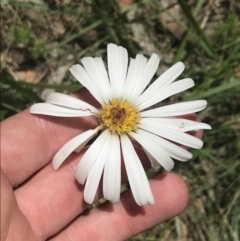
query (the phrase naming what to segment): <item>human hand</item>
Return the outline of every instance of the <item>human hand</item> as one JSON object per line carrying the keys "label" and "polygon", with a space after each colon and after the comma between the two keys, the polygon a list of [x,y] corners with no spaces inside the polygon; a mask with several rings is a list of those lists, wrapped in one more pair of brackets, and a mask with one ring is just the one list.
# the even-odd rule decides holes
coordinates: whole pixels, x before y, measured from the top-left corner
{"label": "human hand", "polygon": [[[1,240],[27,240],[31,241],[38,240],[55,240],[59,241],[74,240],[124,240],[155,225],[175,216],[182,212],[188,203],[188,190],[184,181],[177,175],[173,173],[160,173],[150,180],[151,188],[155,197],[155,204],[141,207],[136,204],[129,189],[122,194],[120,202],[115,204],[107,202],[86,212],[89,205],[83,201],[83,186],[77,183],[74,176],[76,166],[84,152],[73,153],[57,172],[53,170],[51,161],[56,151],[69,140],[87,129],[95,127],[96,123],[93,118],[62,118],[34,115],[30,114],[28,109],[2,122],[1,133],[2,142],[1,159]],[[84,89],[78,97],[89,100],[88,94]],[[202,131],[198,131],[193,134],[201,139]],[[188,115],[190,119],[197,119],[197,115]],[[13,191],[14,186],[18,187]]]}

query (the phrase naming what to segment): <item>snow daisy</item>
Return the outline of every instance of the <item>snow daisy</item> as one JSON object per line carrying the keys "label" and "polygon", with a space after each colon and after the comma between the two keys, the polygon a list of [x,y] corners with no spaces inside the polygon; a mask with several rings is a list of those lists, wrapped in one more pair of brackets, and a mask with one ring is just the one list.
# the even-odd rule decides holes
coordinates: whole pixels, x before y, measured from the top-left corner
{"label": "snow daisy", "polygon": [[89,147],[83,156],[76,169],[76,178],[81,185],[85,183],[84,198],[88,204],[93,203],[101,177],[103,178],[103,194],[106,199],[114,203],[119,201],[121,184],[121,157],[122,155],[130,186],[135,200],[138,205],[154,204],[154,198],[146,175],[140,160],[133,145],[132,140],[137,141],[142,147],[153,167],[160,165],[168,171],[172,170],[174,163],[172,158],[181,161],[186,161],[192,158],[191,153],[177,144],[193,148],[200,149],[203,144],[202,140],[188,134],[189,131],[203,129],[212,129],[209,125],[192,121],[179,117],[183,115],[203,110],[208,103],[204,100],[198,100],[180,103],[154,108],[150,107],[171,96],[186,90],[194,86],[193,80],[188,78],[172,82],[184,71],[184,64],[180,62],[176,63],[159,77],[148,87],[148,86],[156,71],[160,61],[159,57],[154,53],[149,60],[139,53],[135,59],[131,59],[128,67],[128,54],[125,48],[112,44],[107,45],[108,74],[101,57],[86,57],[81,60],[83,66],[78,64],[71,67],[70,72],[82,85],[86,87],[93,96],[101,105],[100,109],[74,97],[58,93],[51,93],[47,98],[46,103],[34,104],[29,111],[33,114],[39,114],[63,117],[95,116],[99,124],[97,128],[88,130],[72,139],[68,142],[58,151],[53,159],[53,166],[56,171],[72,152],[80,152],[89,141],[99,132],[99,137]]}

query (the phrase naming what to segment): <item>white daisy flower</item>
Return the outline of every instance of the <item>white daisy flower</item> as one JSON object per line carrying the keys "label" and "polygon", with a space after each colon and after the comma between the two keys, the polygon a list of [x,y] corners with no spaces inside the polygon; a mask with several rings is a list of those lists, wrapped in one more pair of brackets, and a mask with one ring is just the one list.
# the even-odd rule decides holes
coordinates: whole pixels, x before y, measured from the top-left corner
{"label": "white daisy flower", "polygon": [[160,61],[159,57],[154,53],[149,60],[142,55],[138,54],[135,59],[131,59],[128,67],[128,54],[125,48],[109,43],[107,47],[108,69],[108,74],[101,58],[86,57],[81,60],[83,67],[79,64],[71,66],[70,71],[81,84],[86,87],[89,91],[100,104],[101,108],[97,109],[93,106],[77,98],[59,93],[51,93],[45,103],[34,104],[29,111],[33,114],[38,114],[65,117],[95,116],[100,124],[96,129],[86,131],[67,142],[57,153],[53,159],[53,166],[56,171],[72,152],[80,152],[87,143],[100,131],[100,134],[87,150],[76,168],[76,178],[81,185],[85,183],[84,198],[88,204],[93,203],[100,180],[103,175],[103,194],[106,199],[114,203],[119,201],[121,182],[121,153],[124,162],[129,182],[134,198],[138,205],[154,204],[154,198],[146,175],[140,160],[131,141],[136,140],[142,147],[153,166],[161,165],[168,171],[172,170],[174,163],[172,158],[181,161],[186,161],[192,158],[192,153],[174,143],[189,147],[199,149],[203,146],[203,141],[185,132],[201,129],[212,129],[209,125],[192,121],[179,117],[183,115],[203,110],[208,103],[204,100],[198,100],[180,103],[150,109],[148,108],[171,96],[186,90],[194,86],[193,80],[188,78],[173,82],[184,70],[184,64],[179,61],[154,81],[151,85],[147,87],[155,73]]}

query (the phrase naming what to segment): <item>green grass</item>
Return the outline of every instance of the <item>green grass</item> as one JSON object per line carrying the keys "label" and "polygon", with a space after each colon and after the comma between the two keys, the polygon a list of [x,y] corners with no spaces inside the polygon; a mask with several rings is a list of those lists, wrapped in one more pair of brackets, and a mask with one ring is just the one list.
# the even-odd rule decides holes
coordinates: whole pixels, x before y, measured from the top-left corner
{"label": "green grass", "polygon": [[[182,77],[190,77],[195,80],[196,86],[192,89],[177,96],[179,100],[206,99],[209,103],[208,108],[200,113],[201,119],[212,126],[213,130],[204,132],[204,148],[193,152],[195,157],[186,164],[177,163],[174,170],[182,175],[188,183],[190,191],[190,200],[187,210],[180,216],[132,238],[131,240],[204,241],[240,241],[240,97],[240,7],[238,1],[229,1],[213,7],[207,0],[193,1],[191,5],[186,1],[182,0],[177,1],[181,10],[180,16],[173,14],[169,8],[165,8],[156,0],[147,0],[137,1],[124,9],[120,9],[115,1],[109,0],[98,0],[93,4],[89,1],[73,1],[68,4],[54,2],[33,4],[26,2],[8,1],[8,7],[4,5],[3,12],[11,12],[11,20],[6,20],[1,32],[1,37],[4,41],[1,48],[1,88],[2,92],[1,107],[1,119],[4,119],[22,110],[35,102],[41,101],[40,93],[44,89],[54,89],[58,91],[67,92],[75,91],[80,87],[67,72],[61,83],[49,83],[44,77],[40,82],[30,83],[23,80],[17,81],[13,78],[12,71],[22,70],[27,63],[34,63],[31,67],[36,69],[40,66],[53,65],[59,62],[72,64],[78,62],[82,56],[106,56],[106,44],[110,42],[122,45],[127,48],[131,57],[142,51],[146,56],[151,54],[147,48],[143,48],[141,44],[145,39],[134,35],[132,25],[141,24],[144,29],[144,35],[150,35],[150,43],[162,57],[162,66],[167,67],[178,61],[183,61],[187,67]],[[159,15],[165,12],[182,30],[182,37],[176,36],[162,21]],[[23,60],[19,62],[9,62],[9,58],[14,50],[23,55]],[[56,27],[44,28],[46,23],[50,25],[59,22],[63,25],[64,31],[59,33],[54,32]],[[204,28],[200,27],[202,20],[206,15],[207,8],[212,10]],[[176,101],[175,97],[168,101]],[[30,12],[36,14],[36,19]],[[220,18],[213,18],[222,14]]]}

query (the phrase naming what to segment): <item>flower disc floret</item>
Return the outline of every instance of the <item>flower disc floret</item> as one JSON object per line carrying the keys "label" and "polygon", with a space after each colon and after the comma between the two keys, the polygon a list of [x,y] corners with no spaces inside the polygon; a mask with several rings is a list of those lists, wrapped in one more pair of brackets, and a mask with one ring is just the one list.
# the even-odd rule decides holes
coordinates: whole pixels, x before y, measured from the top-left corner
{"label": "flower disc floret", "polygon": [[103,128],[108,128],[112,133],[116,133],[120,135],[126,133],[137,130],[137,124],[139,123],[140,119],[140,114],[137,108],[133,105],[127,100],[123,100],[115,98],[111,100],[109,104],[103,105],[100,111],[100,121]]}

